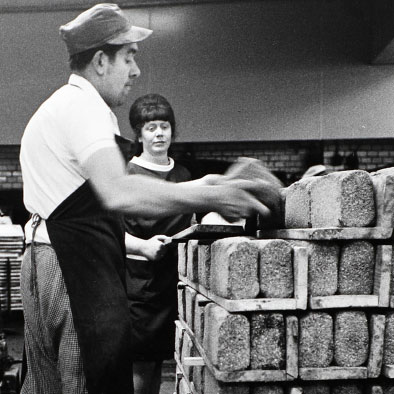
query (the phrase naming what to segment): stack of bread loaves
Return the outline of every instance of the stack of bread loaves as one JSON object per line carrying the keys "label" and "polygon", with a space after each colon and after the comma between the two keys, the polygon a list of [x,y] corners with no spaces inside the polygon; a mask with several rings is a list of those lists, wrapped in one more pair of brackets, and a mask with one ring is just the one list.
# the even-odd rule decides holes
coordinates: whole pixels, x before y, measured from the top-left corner
{"label": "stack of bread loaves", "polygon": [[177,363],[176,394],[303,394],[394,394],[394,292],[392,284],[392,236],[394,222],[394,167],[370,174],[360,170],[335,172],[319,177],[305,178],[282,190],[281,217],[274,222],[282,224],[276,229],[268,229],[264,226],[252,236],[241,236],[210,240],[189,240],[178,245],[180,282],[178,286],[179,314],[175,356]]}

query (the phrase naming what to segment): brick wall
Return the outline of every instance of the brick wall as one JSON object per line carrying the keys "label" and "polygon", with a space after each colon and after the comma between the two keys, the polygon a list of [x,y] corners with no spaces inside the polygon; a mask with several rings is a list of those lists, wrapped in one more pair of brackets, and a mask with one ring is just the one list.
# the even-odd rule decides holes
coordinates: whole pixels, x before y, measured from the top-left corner
{"label": "brick wall", "polygon": [[295,174],[302,172],[304,159],[310,148],[311,143],[293,142],[294,143],[284,142],[238,142],[234,143],[227,142],[225,143],[209,143],[187,144],[176,144],[173,148],[173,154],[174,158],[186,158],[208,160],[212,159],[232,162],[241,156],[252,157],[262,160],[268,168],[278,173],[287,178],[291,178]]}
{"label": "brick wall", "polygon": [[191,144],[185,143],[174,144],[173,151],[174,158],[212,159],[223,160],[231,162],[240,156],[245,156],[257,158],[263,161],[267,167],[281,176],[286,185],[298,179],[309,166],[316,164],[323,164],[328,165],[335,171],[358,168],[369,171],[376,170],[381,168],[394,166],[394,139],[382,139],[380,140],[358,140],[316,141],[258,142],[206,143]]}
{"label": "brick wall", "polygon": [[394,140],[381,140],[372,142],[364,140],[365,141],[351,142],[347,142],[343,141],[336,144],[334,143],[326,143],[324,151],[324,162],[331,165],[331,160],[335,153],[339,153],[339,156],[343,158],[343,162],[334,168],[337,169],[344,169],[346,165],[346,158],[350,157],[355,151],[358,158],[358,168],[369,171],[381,168],[394,166]]}
{"label": "brick wall", "polygon": [[13,190],[22,189],[22,179],[20,167],[19,162],[19,156],[20,146],[11,146],[5,145],[0,147],[0,190]]}
{"label": "brick wall", "polygon": [[[381,168],[394,166],[394,139],[386,140],[358,140],[324,141],[256,142],[193,143],[174,143],[172,149],[173,158],[184,159],[218,160],[232,162],[241,156],[253,157],[262,160],[268,168],[280,174],[286,183],[290,183],[299,178],[304,171],[311,165],[319,163],[334,165],[333,170],[342,170],[358,163],[356,167],[369,171]],[[0,146],[0,190],[22,190],[22,181],[19,162],[19,146]],[[356,152],[357,160],[353,159]]]}

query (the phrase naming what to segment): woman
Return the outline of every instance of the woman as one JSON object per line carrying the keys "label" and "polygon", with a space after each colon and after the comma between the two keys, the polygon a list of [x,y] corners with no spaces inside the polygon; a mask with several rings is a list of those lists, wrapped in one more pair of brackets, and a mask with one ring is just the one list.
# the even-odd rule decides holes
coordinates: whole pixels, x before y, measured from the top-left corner
{"label": "woman", "polygon": [[[157,220],[126,218],[126,249],[128,254],[127,263],[127,288],[132,324],[132,341],[133,373],[135,394],[158,394],[160,390],[162,362],[166,359],[172,359],[174,353],[175,321],[177,317],[177,293],[176,288],[178,279],[176,246],[170,245],[170,236],[190,226],[191,215],[179,215]],[[175,135],[175,120],[173,110],[165,98],[157,94],[149,94],[139,98],[132,104],[129,114],[130,124],[135,134],[140,153],[132,158],[128,165],[128,174],[142,174],[173,182],[182,182],[190,180],[190,174],[187,169],[177,164],[168,155],[168,150]]]}

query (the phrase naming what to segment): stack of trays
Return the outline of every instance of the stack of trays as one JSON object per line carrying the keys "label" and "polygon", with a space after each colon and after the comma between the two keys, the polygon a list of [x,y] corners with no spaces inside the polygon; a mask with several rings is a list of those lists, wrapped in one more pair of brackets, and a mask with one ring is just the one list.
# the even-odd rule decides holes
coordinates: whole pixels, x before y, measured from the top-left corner
{"label": "stack of trays", "polygon": [[177,323],[175,358],[177,362],[176,394],[394,394],[394,288],[393,284],[394,168],[371,174],[361,171],[344,171],[317,178],[302,180],[283,191],[283,228],[274,230],[261,229],[252,237],[243,235],[226,238],[188,239],[179,244],[178,268],[181,281],[178,286],[179,319]]}
{"label": "stack of trays", "polygon": [[1,311],[20,310],[22,309],[22,303],[20,289],[20,280],[22,256],[24,245],[24,234],[21,226],[10,224],[2,224],[0,227],[0,301]]}

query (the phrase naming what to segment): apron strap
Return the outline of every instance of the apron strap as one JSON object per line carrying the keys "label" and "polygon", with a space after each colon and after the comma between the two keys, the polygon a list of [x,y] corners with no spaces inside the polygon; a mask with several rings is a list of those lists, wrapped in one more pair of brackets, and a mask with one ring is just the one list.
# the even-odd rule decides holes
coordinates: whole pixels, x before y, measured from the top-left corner
{"label": "apron strap", "polygon": [[[34,245],[35,247],[35,240],[34,242],[36,231],[37,229],[42,220],[42,218],[36,213],[32,215],[32,223],[31,225],[33,229],[32,233],[31,250],[31,274],[30,289],[32,293],[33,293],[36,300],[37,302],[38,300],[37,287],[37,274],[35,258]],[[38,301],[36,305],[39,305]]]}

